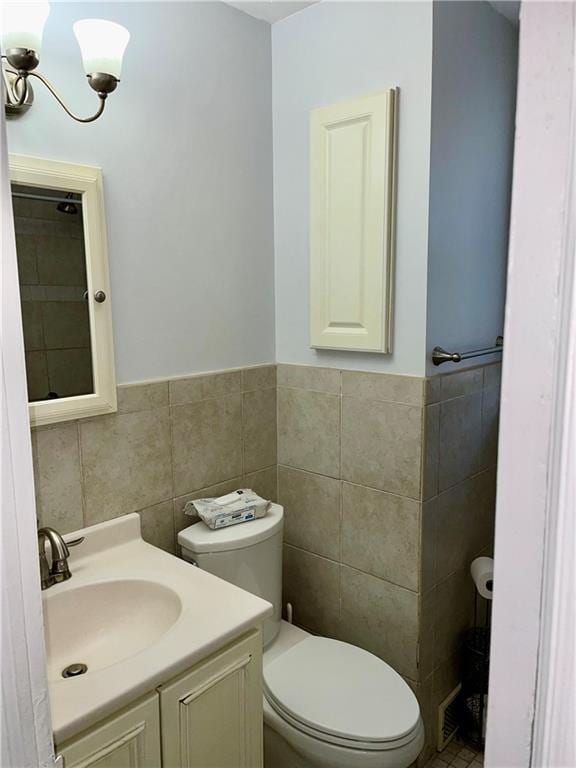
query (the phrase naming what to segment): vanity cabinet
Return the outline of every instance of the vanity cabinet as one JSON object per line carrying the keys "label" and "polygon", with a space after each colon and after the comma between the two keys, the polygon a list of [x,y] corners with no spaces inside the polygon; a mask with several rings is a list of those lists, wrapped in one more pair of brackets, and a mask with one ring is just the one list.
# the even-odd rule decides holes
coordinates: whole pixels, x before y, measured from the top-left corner
{"label": "vanity cabinet", "polygon": [[160,689],[160,709],[162,725],[162,765],[171,768],[252,768],[262,765],[262,735],[261,638],[259,634],[247,638],[174,682]]}
{"label": "vanity cabinet", "polygon": [[254,631],[162,686],[137,703],[56,748],[64,759],[64,768],[261,768],[263,763],[262,748],[262,639],[260,631]]}
{"label": "vanity cabinet", "polygon": [[58,750],[64,760],[64,768],[158,768],[161,764],[160,731],[160,717],[157,693],[152,693],[139,703],[112,717],[64,745]]}

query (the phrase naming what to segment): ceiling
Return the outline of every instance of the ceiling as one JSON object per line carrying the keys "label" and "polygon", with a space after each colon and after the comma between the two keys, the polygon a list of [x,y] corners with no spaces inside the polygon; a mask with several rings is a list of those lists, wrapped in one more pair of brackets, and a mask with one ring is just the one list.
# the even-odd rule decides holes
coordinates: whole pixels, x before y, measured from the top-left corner
{"label": "ceiling", "polygon": [[226,3],[251,15],[258,19],[263,20],[271,24],[306,8],[318,2],[320,0],[242,0],[238,1],[229,1]]}
{"label": "ceiling", "polygon": [[[272,24],[304,9],[321,0],[241,0],[235,1],[227,0],[227,4],[232,6],[256,18]],[[488,0],[492,6],[512,23],[517,25],[519,21],[520,0]]]}
{"label": "ceiling", "polygon": [[513,25],[518,25],[519,21],[520,5],[520,0],[489,0],[490,4],[500,13],[508,19]]}

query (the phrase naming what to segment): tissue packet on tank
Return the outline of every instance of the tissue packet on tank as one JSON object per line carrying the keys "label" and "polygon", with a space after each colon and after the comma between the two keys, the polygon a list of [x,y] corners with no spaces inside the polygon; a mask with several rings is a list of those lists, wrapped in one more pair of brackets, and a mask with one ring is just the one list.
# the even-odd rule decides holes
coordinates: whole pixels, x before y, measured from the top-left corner
{"label": "tissue packet on tank", "polygon": [[197,514],[209,528],[216,529],[245,522],[263,517],[269,509],[271,502],[262,498],[250,489],[239,489],[233,492],[217,498],[199,499],[187,502],[184,508],[185,513],[192,515]]}

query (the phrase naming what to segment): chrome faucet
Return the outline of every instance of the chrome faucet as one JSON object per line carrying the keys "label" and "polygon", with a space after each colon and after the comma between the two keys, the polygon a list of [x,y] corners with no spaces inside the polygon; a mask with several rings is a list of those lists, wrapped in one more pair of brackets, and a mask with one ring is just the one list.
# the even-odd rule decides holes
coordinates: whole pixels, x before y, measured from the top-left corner
{"label": "chrome faucet", "polygon": [[[68,558],[70,554],[68,547],[80,544],[84,539],[84,537],[66,543],[60,533],[50,527],[43,527],[38,530],[38,541],[40,562],[41,588],[43,591],[57,583],[70,579],[72,575],[69,568],[68,562]],[[49,565],[46,550],[46,541],[49,541],[51,553],[51,565]]]}

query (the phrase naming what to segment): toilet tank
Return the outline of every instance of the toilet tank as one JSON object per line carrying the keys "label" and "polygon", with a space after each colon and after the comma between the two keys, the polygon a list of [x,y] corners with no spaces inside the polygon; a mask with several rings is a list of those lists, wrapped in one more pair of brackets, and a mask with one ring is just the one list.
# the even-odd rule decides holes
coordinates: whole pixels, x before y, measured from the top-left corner
{"label": "toilet tank", "polygon": [[273,615],[264,621],[263,630],[264,645],[270,643],[279,632],[281,617],[282,563],[283,507],[273,503],[265,517],[217,530],[210,529],[201,521],[181,531],[177,536],[183,559],[196,564],[201,568],[233,584],[266,600],[273,605]]}

